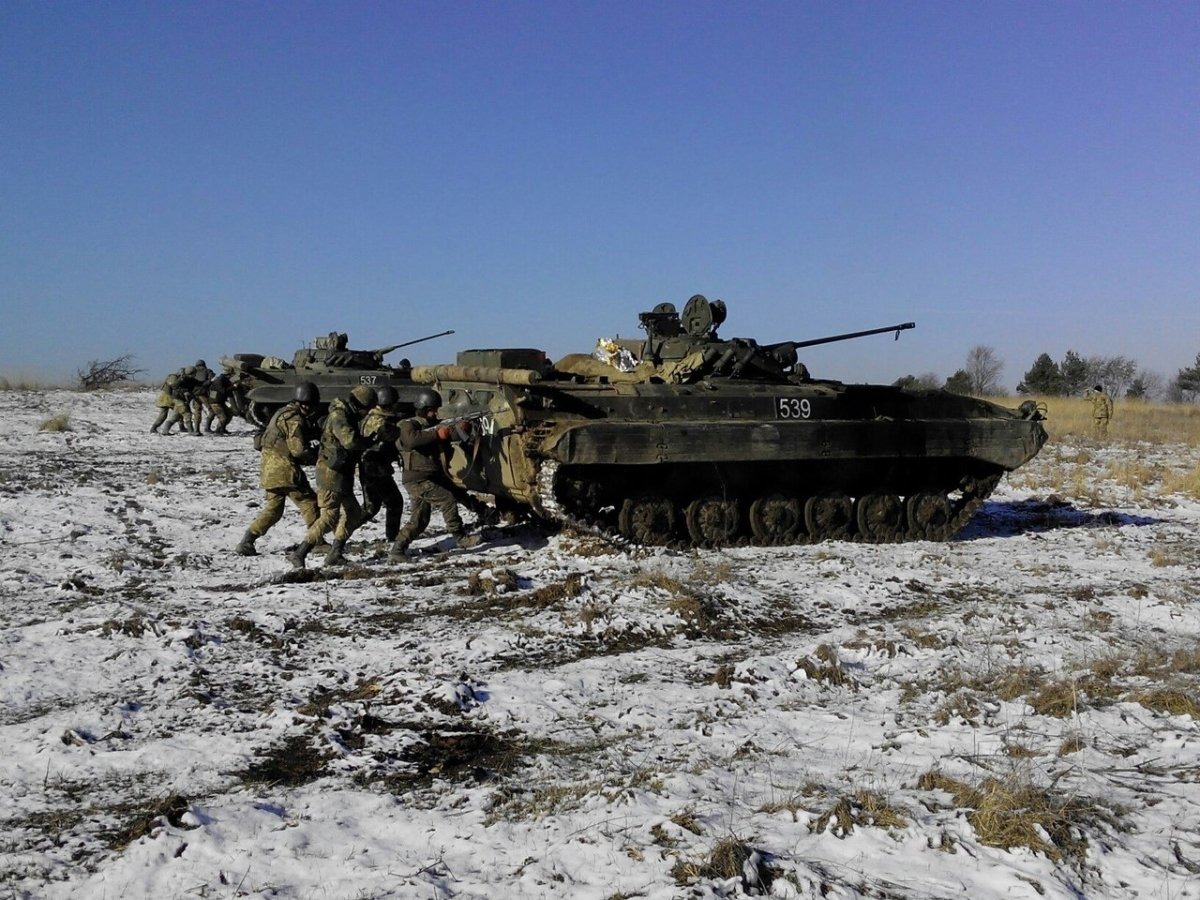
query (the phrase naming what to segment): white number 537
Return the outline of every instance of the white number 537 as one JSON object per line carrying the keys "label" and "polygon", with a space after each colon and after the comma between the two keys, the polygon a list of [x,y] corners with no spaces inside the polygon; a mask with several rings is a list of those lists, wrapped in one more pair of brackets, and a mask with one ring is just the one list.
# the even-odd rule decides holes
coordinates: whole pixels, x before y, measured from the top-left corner
{"label": "white number 537", "polygon": [[777,409],[777,417],[784,419],[806,419],[811,417],[812,409],[810,400],[806,398],[790,398],[780,397],[776,399]]}

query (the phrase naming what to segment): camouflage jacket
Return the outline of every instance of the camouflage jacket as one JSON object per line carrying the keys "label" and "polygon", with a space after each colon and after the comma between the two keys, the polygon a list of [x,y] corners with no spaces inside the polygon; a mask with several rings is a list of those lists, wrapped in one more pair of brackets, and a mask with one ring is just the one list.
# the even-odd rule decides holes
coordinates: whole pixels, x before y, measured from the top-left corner
{"label": "camouflage jacket", "polygon": [[175,375],[169,375],[164,381],[160,388],[160,391],[156,403],[157,407],[168,408],[174,406],[174,398],[173,396],[174,388],[177,378]]}
{"label": "camouflage jacket", "polygon": [[361,419],[347,400],[335,399],[330,404],[321,436],[317,464],[317,485],[319,490],[345,492],[353,489],[353,475],[365,443],[359,431]]}
{"label": "camouflage jacket", "polygon": [[1092,408],[1092,415],[1094,419],[1106,419],[1111,418],[1113,407],[1112,401],[1106,393],[1094,391],[1091,398]]}
{"label": "camouflage jacket", "polygon": [[399,460],[399,453],[395,442],[398,436],[397,418],[395,414],[379,407],[373,407],[363,419],[360,430],[367,444],[362,453],[360,467],[363,478],[390,476],[393,464]]}
{"label": "camouflage jacket", "polygon": [[294,488],[311,490],[301,466],[312,464],[316,459],[316,449],[312,443],[316,436],[315,424],[305,414],[300,404],[292,401],[273,416],[264,430],[262,442],[261,481],[262,487],[268,490]]}
{"label": "camouflage jacket", "polygon": [[401,462],[404,469],[403,482],[408,483],[439,479],[443,473],[443,445],[436,432],[436,427],[430,427],[430,423],[422,417],[413,417],[401,421],[399,425],[399,434],[396,443],[400,451]]}
{"label": "camouflage jacket", "polygon": [[187,401],[190,400],[197,385],[196,381],[193,377],[185,375],[178,375],[171,391],[172,397],[177,400]]}

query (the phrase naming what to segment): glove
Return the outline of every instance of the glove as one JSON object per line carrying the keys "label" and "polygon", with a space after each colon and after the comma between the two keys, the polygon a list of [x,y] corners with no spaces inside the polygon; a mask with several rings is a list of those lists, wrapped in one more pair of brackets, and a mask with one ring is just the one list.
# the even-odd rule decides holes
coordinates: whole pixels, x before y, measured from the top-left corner
{"label": "glove", "polygon": [[475,426],[474,420],[467,419],[457,424],[457,428],[462,434],[464,438],[470,435]]}
{"label": "glove", "polygon": [[437,428],[437,435],[440,441],[445,441],[449,440],[452,431],[449,426],[441,426]]}

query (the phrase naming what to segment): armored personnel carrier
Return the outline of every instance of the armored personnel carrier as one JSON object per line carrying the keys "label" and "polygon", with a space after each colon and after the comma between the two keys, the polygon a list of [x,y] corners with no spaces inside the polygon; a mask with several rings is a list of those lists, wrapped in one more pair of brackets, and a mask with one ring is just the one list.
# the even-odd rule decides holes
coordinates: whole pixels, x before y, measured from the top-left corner
{"label": "armored personnel carrier", "polygon": [[224,372],[229,377],[240,404],[239,409],[253,423],[264,427],[276,410],[292,400],[296,385],[307,380],[317,385],[323,409],[335,398],[347,398],[354,387],[364,384],[375,387],[390,385],[398,391],[401,413],[412,411],[405,407],[417,390],[411,379],[411,365],[404,359],[395,366],[384,365],[384,357],[397,349],[452,334],[453,330],[446,331],[406,342],[370,350],[349,350],[347,333],[334,332],[314,339],[312,348],[302,348],[295,352],[290,363],[279,357],[240,353],[219,358]]}
{"label": "armored personnel carrier", "polygon": [[501,506],[527,509],[538,516],[636,543],[711,546],[744,544],[776,545],[836,539],[875,542],[948,539],[963,526],[1004,475],[1036,456],[1046,440],[1042,409],[1031,401],[1015,409],[940,390],[920,390],[813,379],[795,352],[805,346],[908,329],[911,323],[824,338],[762,345],[750,339],[720,339],[716,331],[726,316],[725,304],[696,295],[679,314],[671,303],[640,315],[646,339],[601,341],[595,353],[571,355],[551,364],[542,351],[530,349],[469,350],[458,353],[457,365],[413,368],[413,381],[436,385],[443,397],[443,418],[478,417],[469,439],[456,446],[449,464],[452,479],[465,488],[494,495]]}

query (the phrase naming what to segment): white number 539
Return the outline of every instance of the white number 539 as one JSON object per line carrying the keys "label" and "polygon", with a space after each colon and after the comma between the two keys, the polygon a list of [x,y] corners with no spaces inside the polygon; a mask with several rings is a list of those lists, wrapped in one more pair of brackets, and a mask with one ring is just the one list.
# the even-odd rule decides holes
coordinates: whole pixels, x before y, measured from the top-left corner
{"label": "white number 539", "polygon": [[811,417],[812,409],[810,400],[806,398],[790,398],[780,397],[776,399],[777,405],[777,417],[784,419],[806,419]]}

